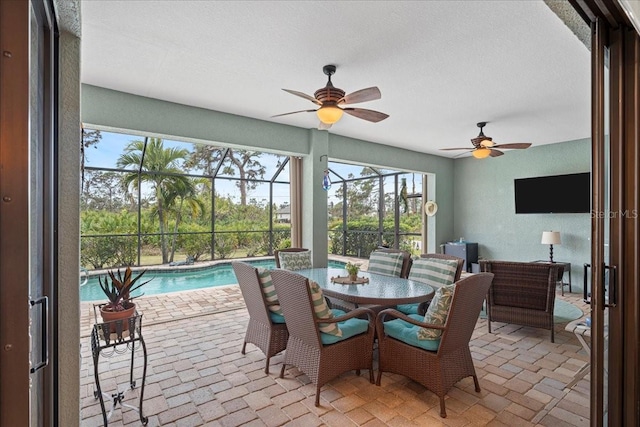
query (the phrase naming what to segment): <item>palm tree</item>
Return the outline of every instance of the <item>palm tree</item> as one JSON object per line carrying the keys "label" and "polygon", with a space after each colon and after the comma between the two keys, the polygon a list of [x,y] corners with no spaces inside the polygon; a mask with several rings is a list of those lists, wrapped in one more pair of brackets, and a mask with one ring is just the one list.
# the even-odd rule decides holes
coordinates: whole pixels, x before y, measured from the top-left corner
{"label": "palm tree", "polygon": [[130,186],[136,191],[142,182],[150,184],[156,204],[155,212],[158,216],[162,258],[163,263],[168,263],[168,255],[165,237],[165,210],[170,207],[165,203],[175,201],[175,197],[170,197],[175,188],[179,185],[178,182],[186,182],[185,186],[189,185],[187,177],[172,174],[179,174],[183,172],[179,169],[181,159],[185,160],[189,154],[188,150],[176,148],[164,148],[162,138],[149,138],[147,143],[139,140],[131,141],[125,148],[124,152],[117,161],[117,166],[121,168],[131,167],[151,173],[140,173],[136,172],[125,175],[123,179],[123,186],[128,190]]}
{"label": "palm tree", "polygon": [[[169,262],[173,262],[176,248],[176,243],[179,223],[182,221],[182,210],[185,203],[194,217],[201,214],[205,211],[204,203],[199,196],[197,188],[197,184],[208,184],[210,180],[204,179],[188,179],[184,180],[179,180],[172,183],[168,195],[170,199],[165,201],[165,206],[175,206],[175,221],[170,253]],[[178,201],[176,205],[176,198]]]}

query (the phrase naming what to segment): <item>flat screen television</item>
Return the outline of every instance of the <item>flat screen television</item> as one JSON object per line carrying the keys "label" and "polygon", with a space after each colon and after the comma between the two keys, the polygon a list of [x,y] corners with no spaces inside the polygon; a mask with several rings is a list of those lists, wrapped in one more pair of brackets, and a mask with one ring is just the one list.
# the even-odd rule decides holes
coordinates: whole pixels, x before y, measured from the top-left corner
{"label": "flat screen television", "polygon": [[514,183],[515,201],[515,214],[556,213],[589,213],[591,205],[591,181],[590,172],[582,173],[515,179]]}

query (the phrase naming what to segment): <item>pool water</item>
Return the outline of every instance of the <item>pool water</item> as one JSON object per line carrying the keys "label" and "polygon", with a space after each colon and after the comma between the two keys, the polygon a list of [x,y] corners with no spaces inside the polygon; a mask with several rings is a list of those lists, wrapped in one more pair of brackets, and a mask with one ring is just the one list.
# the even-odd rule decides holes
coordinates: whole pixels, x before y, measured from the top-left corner
{"label": "pool water", "polygon": [[[148,270],[140,280],[144,281],[154,278],[139,290],[131,295],[136,296],[141,294],[148,295],[162,294],[173,292],[236,284],[237,280],[230,263],[214,265],[205,269],[165,272]],[[105,300],[105,296],[99,285],[97,276],[92,276],[85,285],[80,286],[80,301],[98,301]],[[256,267],[269,268],[275,268],[275,260],[261,260],[248,262]],[[343,268],[345,263],[329,259],[329,267]]]}

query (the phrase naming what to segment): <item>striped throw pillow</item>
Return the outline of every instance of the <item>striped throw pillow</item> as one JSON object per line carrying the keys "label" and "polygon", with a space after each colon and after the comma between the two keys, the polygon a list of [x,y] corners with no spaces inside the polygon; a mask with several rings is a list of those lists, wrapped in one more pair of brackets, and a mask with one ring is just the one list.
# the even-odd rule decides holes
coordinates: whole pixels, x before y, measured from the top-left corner
{"label": "striped throw pillow", "polygon": [[[455,289],[455,284],[447,286],[443,286],[437,289],[424,317],[424,322],[437,325],[444,325],[446,321]],[[425,328],[420,328],[417,333],[418,340],[434,340],[440,338],[442,332],[441,330]]]}
{"label": "striped throw pillow", "polygon": [[267,308],[272,312],[281,315],[283,315],[275,289],[271,277],[271,271],[267,269],[258,268],[258,275],[262,291],[268,304]]}
{"label": "striped throw pillow", "polygon": [[369,260],[368,272],[390,276],[400,276],[402,271],[403,257],[403,253],[390,253],[375,251],[371,253]]}
{"label": "striped throw pillow", "polygon": [[301,252],[279,252],[278,254],[281,268],[287,270],[293,271],[313,268],[311,257],[311,251],[303,251]]}
{"label": "striped throw pillow", "polygon": [[436,288],[438,287],[450,285],[454,282],[457,266],[457,261],[444,259],[430,258],[419,258],[414,261],[409,275],[409,279],[425,283]]}
{"label": "striped throw pillow", "polygon": [[[335,317],[333,313],[326,303],[321,287],[314,281],[309,280],[309,287],[313,303],[316,318],[321,319],[331,319]],[[343,335],[337,323],[319,323],[318,327],[321,332],[340,337]]]}

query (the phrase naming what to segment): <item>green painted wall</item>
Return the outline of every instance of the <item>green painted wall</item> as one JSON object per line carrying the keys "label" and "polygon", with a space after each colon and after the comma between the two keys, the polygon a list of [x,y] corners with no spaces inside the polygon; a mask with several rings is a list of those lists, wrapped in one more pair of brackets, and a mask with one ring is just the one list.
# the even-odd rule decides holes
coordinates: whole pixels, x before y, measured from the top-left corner
{"label": "green painted wall", "polygon": [[590,171],[591,157],[590,140],[580,140],[529,148],[525,150],[513,150],[500,157],[478,160],[471,157],[454,161],[454,238],[463,237],[468,241],[479,242],[479,256],[486,259],[518,261],[528,261],[549,258],[549,246],[540,244],[542,231],[548,230],[561,231],[562,245],[554,245],[554,260],[571,262],[573,291],[581,290],[583,281],[583,264],[590,262],[590,214],[515,214],[514,179],[539,176],[584,172]]}
{"label": "green painted wall", "polygon": [[[296,155],[303,157],[303,207],[304,215],[303,245],[312,248],[316,255],[327,254],[327,196],[320,186],[326,161],[321,155],[327,155],[332,160],[429,174],[430,186],[435,182],[435,190],[428,196],[439,204],[438,214],[430,222],[431,229],[428,235],[435,235],[434,248],[453,236],[454,219],[453,212],[453,174],[454,162],[450,159],[397,148],[342,136],[314,129],[306,129],[134,95],[89,85],[82,85],[82,121],[86,127],[142,135],[152,135],[181,141],[205,143],[216,143],[239,147],[250,147],[283,154]],[[314,255],[314,265],[322,266],[323,261]]]}

